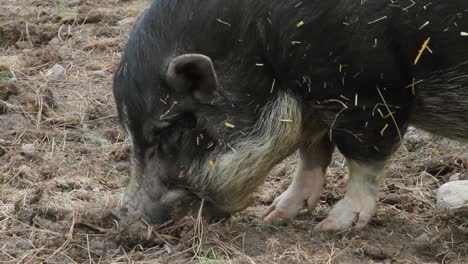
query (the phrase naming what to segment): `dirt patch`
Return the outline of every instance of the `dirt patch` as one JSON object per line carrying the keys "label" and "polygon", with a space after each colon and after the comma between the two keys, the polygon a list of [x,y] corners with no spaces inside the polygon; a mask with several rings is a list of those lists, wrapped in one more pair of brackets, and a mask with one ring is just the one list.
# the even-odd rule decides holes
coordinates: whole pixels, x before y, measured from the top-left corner
{"label": "dirt patch", "polygon": [[[208,223],[194,216],[185,218],[169,226],[151,226],[142,221],[116,223],[109,215],[110,210],[121,202],[123,190],[128,181],[130,147],[117,119],[111,89],[112,75],[131,26],[119,26],[117,22],[128,17],[136,17],[144,8],[148,1],[83,0],[69,1],[5,0],[0,8],[0,56],[11,59],[0,72],[0,261],[7,263],[40,262],[46,263],[83,262],[119,263],[124,262],[161,263],[468,263],[468,212],[452,214],[435,210],[435,191],[455,174],[468,175],[468,148],[447,140],[433,137],[416,130],[410,130],[405,145],[394,158],[382,188],[377,214],[364,230],[328,234],[312,232],[313,227],[324,218],[332,205],[341,199],[346,185],[347,173],[343,156],[335,153],[321,200],[315,212],[302,212],[297,218],[267,225],[258,220],[261,213],[290,184],[296,165],[295,155],[276,167],[258,193],[253,206],[229,219]],[[64,68],[64,75],[53,79],[46,73],[57,64]]]}
{"label": "dirt patch", "polygon": [[87,51],[93,51],[95,50],[103,52],[115,52],[119,50],[123,47],[124,42],[124,38],[104,38],[99,40],[93,41],[84,46],[84,50]]}
{"label": "dirt patch", "polygon": [[20,89],[15,82],[7,81],[0,81],[0,100],[6,101],[9,100],[10,96],[19,95],[20,91]]}
{"label": "dirt patch", "polygon": [[40,25],[34,24],[30,24],[25,21],[12,21],[7,23],[0,25],[0,42],[3,46],[7,47],[22,41],[27,41],[34,45],[42,45],[48,43],[53,37],[57,35],[59,27],[54,24],[44,24]]}

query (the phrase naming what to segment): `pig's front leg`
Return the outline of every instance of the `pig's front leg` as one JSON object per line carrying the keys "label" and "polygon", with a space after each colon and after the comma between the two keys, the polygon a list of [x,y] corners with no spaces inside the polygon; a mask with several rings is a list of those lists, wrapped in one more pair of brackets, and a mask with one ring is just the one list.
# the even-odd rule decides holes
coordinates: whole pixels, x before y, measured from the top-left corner
{"label": "pig's front leg", "polygon": [[330,142],[326,135],[322,135],[313,139],[307,144],[300,148],[300,157],[294,178],[288,189],[275,199],[273,203],[264,213],[262,218],[265,223],[270,223],[276,219],[283,218],[293,218],[303,209],[313,210],[319,200],[324,184],[326,170],[330,162],[334,148],[334,144]]}

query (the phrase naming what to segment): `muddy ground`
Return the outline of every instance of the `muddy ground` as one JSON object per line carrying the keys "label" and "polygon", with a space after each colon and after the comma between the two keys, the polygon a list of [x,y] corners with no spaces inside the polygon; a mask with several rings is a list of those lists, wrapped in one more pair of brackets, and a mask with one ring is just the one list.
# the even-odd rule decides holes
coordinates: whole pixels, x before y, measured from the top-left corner
{"label": "muddy ground", "polygon": [[377,215],[364,230],[327,234],[312,232],[313,228],[342,196],[346,181],[346,171],[343,158],[337,153],[329,173],[326,189],[316,212],[304,212],[294,220],[283,220],[272,226],[260,223],[259,216],[269,203],[286,188],[292,177],[296,161],[291,157],[275,169],[257,195],[256,203],[249,209],[229,219],[216,223],[205,223],[187,217],[173,226],[153,227],[142,223],[116,223],[106,217],[107,210],[119,204],[128,178],[128,148],[125,135],[119,127],[111,91],[112,74],[119,60],[121,50],[134,21],[148,1],[90,0],[1,0],[0,12],[0,259],[1,263],[227,263],[468,263],[468,220],[465,214],[439,212],[435,206],[435,194],[438,187],[452,178],[468,177],[468,147],[448,140],[434,137],[413,129],[407,134],[405,144],[394,158],[382,188]]}

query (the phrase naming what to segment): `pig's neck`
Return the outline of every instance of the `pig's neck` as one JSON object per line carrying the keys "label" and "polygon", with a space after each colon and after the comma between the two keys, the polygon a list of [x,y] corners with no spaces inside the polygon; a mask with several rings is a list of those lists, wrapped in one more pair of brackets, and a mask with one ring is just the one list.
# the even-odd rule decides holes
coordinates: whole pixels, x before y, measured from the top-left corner
{"label": "pig's neck", "polygon": [[302,122],[301,106],[298,100],[289,93],[279,93],[277,97],[265,106],[260,117],[251,133],[240,139],[232,146],[235,151],[219,152],[194,168],[196,176],[192,176],[190,185],[201,191],[204,197],[220,209],[227,212],[240,211],[249,205],[252,195],[263,182],[272,168],[295,151],[301,138]]}

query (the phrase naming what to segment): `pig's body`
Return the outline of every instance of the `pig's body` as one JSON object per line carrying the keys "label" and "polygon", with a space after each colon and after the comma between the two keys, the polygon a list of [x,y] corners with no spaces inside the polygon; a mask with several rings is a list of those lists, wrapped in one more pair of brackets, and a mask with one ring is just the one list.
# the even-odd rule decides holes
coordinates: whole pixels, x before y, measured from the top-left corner
{"label": "pig's body", "polygon": [[346,194],[317,228],[322,230],[347,228],[354,224],[363,227],[374,213],[379,182],[386,162],[398,146],[408,125],[413,124],[434,133],[466,141],[468,136],[468,37],[463,36],[468,29],[468,3],[464,0],[422,2],[412,1],[334,1],[174,0],[156,0],[140,21],[131,36],[115,78],[114,91],[121,121],[132,139],[134,148],[132,180],[127,193],[126,209],[142,213],[150,221],[160,223],[185,213],[194,200],[205,199],[213,210],[230,213],[241,210],[249,205],[251,195],[264,180],[271,168],[298,149],[301,159],[293,183],[265,213],[265,221],[271,221],[279,217],[293,217],[302,207],[314,208],[322,189],[324,173],[336,145],[348,161],[350,177]]}

